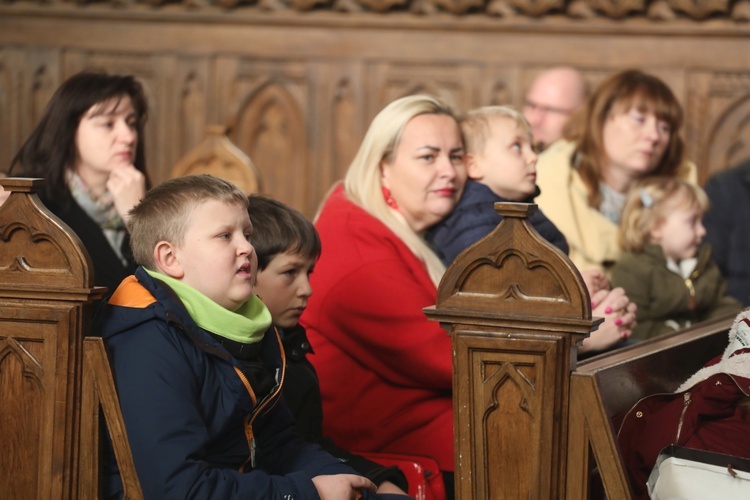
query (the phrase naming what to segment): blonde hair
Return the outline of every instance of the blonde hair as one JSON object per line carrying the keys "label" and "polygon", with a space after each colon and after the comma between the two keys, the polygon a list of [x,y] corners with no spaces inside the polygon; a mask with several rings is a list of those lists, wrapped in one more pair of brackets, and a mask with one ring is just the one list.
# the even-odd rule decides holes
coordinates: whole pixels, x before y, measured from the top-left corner
{"label": "blonde hair", "polygon": [[140,265],[152,270],[157,269],[154,259],[154,250],[159,241],[167,241],[176,245],[182,245],[193,209],[198,205],[209,200],[213,200],[237,204],[243,211],[248,209],[248,196],[238,187],[230,182],[208,174],[184,176],[166,181],[149,190],[139,204],[130,210],[127,225],[130,236],[130,244],[134,259]]}
{"label": "blonde hair", "polygon": [[464,114],[460,119],[460,125],[464,138],[466,153],[479,154],[484,150],[487,141],[491,133],[490,124],[492,118],[506,117],[515,121],[516,125],[524,130],[531,139],[533,135],[532,127],[522,113],[510,106],[484,106],[470,111]]}
{"label": "blonde hair", "polygon": [[638,181],[629,191],[622,214],[618,237],[620,247],[623,251],[640,252],[648,242],[652,229],[663,222],[671,211],[679,207],[697,207],[703,214],[709,209],[709,201],[703,189],[687,181],[673,177],[657,176]]}
{"label": "blonde hair", "polygon": [[434,284],[438,286],[444,272],[445,267],[423,238],[409,227],[403,219],[392,209],[388,207],[382,191],[381,168],[382,162],[391,162],[394,158],[406,125],[413,117],[426,114],[446,115],[456,119],[455,114],[449,106],[438,99],[427,95],[412,95],[395,100],[378,113],[368,129],[357,153],[349,167],[344,179],[344,189],[349,199],[379,220],[398,236],[417,258],[423,261]]}

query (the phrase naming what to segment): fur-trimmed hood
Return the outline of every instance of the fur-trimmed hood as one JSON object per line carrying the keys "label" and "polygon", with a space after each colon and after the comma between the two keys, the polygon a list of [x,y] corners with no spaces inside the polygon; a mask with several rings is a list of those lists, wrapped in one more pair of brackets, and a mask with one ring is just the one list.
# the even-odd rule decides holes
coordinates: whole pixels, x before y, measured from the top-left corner
{"label": "fur-trimmed hood", "polygon": [[686,391],[695,385],[718,373],[724,373],[750,379],[750,307],[737,314],[729,333],[729,343],[718,363],[704,367],[694,374],[677,389],[677,393]]}

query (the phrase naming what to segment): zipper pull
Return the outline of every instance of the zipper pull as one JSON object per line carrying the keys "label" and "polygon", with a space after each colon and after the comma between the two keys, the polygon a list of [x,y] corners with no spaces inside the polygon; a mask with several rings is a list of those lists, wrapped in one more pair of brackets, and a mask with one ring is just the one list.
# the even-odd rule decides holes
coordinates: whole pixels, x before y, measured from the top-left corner
{"label": "zipper pull", "polygon": [[254,437],[252,437],[249,442],[250,446],[250,460],[251,466],[254,470],[256,467],[256,443]]}
{"label": "zipper pull", "polygon": [[252,426],[252,419],[248,415],[245,419],[244,428],[245,434],[249,449],[250,456],[239,470],[241,472],[245,472],[245,468],[248,463],[248,461],[253,469],[256,467],[256,446],[254,434]]}
{"label": "zipper pull", "polygon": [[679,442],[682,429],[686,412],[691,402],[691,394],[689,391],[683,394],[683,406],[679,420],[678,425],[676,438],[674,444],[679,445]]}
{"label": "zipper pull", "polygon": [[691,278],[684,279],[684,281],[689,293],[688,309],[692,312],[695,308],[695,290],[693,282]]}

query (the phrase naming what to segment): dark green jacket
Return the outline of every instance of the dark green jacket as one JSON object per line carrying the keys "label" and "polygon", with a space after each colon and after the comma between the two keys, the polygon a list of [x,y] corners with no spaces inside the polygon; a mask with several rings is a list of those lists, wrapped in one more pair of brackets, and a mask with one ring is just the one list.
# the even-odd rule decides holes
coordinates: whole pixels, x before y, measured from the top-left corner
{"label": "dark green jacket", "polygon": [[624,288],[631,301],[638,305],[637,326],[632,333],[635,338],[646,339],[662,333],[676,330],[715,317],[740,311],[741,306],[737,300],[727,295],[727,285],[718,268],[711,258],[711,245],[703,245],[698,252],[698,262],[695,269],[688,279],[684,279],[676,273],[668,269],[665,256],[660,245],[647,245],[641,253],[623,253],[619,261],[612,269],[612,286]]}

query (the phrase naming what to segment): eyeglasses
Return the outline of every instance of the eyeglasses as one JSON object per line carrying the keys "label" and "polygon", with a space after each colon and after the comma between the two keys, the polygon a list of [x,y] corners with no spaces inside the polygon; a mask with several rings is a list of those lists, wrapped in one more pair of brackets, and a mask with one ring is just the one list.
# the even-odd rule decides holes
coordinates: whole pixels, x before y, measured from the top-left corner
{"label": "eyeglasses", "polygon": [[566,115],[571,115],[576,109],[568,109],[551,106],[544,105],[536,103],[527,99],[524,104],[524,109],[532,111],[538,111],[544,113],[559,114]]}

